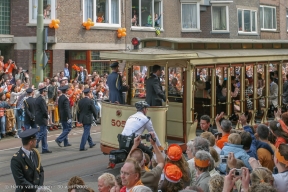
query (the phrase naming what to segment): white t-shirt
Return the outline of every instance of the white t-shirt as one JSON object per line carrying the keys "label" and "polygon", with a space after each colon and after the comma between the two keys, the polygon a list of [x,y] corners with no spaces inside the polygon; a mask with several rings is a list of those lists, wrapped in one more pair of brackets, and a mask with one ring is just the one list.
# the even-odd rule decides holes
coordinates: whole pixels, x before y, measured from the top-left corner
{"label": "white t-shirt", "polygon": [[135,135],[140,135],[146,130],[149,132],[154,132],[155,134],[156,140],[156,144],[159,146],[161,146],[161,144],[157,135],[153,127],[152,122],[148,117],[141,112],[137,112],[129,117],[121,134],[125,136],[129,136],[135,133]]}
{"label": "white t-shirt", "polygon": [[286,171],[281,173],[275,174],[273,174],[274,180],[274,186],[278,191],[279,192],[287,192],[288,190],[288,171]]}

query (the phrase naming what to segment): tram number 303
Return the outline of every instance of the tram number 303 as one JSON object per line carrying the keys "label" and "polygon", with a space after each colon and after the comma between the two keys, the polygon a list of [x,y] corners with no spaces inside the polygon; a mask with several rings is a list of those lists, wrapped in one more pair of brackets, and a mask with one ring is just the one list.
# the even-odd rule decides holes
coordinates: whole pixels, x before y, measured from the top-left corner
{"label": "tram number 303", "polygon": [[115,127],[123,127],[123,129],[126,123],[126,121],[122,121],[113,119],[111,121],[111,125]]}

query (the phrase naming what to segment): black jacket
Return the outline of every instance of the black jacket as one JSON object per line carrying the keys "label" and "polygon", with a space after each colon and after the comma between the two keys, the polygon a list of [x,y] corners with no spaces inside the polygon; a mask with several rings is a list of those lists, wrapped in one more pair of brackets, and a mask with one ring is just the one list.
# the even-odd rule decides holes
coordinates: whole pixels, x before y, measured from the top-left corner
{"label": "black jacket", "polygon": [[24,108],[25,112],[24,124],[28,124],[26,125],[33,123],[34,120],[35,122],[35,112],[36,108],[35,105],[36,99],[32,97],[28,97],[27,99],[23,101]]}
{"label": "black jacket", "polygon": [[97,116],[96,109],[94,103],[90,98],[85,97],[79,101],[78,104],[78,121],[83,124],[91,124],[93,123],[93,119],[92,114],[96,120]]}
{"label": "black jacket", "polygon": [[147,103],[151,106],[162,106],[162,99],[164,102],[166,101],[165,94],[162,89],[162,86],[160,81],[157,76],[156,77],[153,73],[146,81],[146,99],[145,99]]}
{"label": "black jacket", "polygon": [[40,126],[41,125],[48,125],[48,112],[47,105],[43,97],[41,96],[43,95],[41,95],[36,98],[35,106],[36,105],[35,123]]}
{"label": "black jacket", "polygon": [[67,121],[72,118],[70,108],[70,104],[68,98],[63,94],[59,97],[58,102],[58,110],[60,121]]}
{"label": "black jacket", "polygon": [[[35,151],[37,150],[33,148],[33,153],[35,162],[33,163],[21,148],[20,149],[20,150],[12,156],[10,167],[16,184],[18,188],[14,191],[19,192],[36,192],[37,188],[34,187],[41,186],[42,186],[44,182],[44,171],[40,161],[40,172],[37,171],[38,164],[39,160],[37,155]],[[36,163],[37,167],[35,165]]]}

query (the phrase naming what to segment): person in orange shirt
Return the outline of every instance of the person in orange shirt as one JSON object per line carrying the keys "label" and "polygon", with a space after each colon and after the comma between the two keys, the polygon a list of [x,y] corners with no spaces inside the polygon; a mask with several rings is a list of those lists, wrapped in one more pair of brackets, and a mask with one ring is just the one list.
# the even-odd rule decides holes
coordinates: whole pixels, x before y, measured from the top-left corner
{"label": "person in orange shirt", "polygon": [[215,120],[217,127],[218,133],[222,133],[222,137],[219,136],[219,134],[217,135],[216,140],[216,146],[218,146],[221,150],[224,146],[224,143],[228,142],[228,138],[230,134],[231,128],[232,130],[232,125],[231,121],[224,119],[221,121],[221,125],[220,122],[220,120],[223,118],[224,112],[220,113],[222,114],[216,116]]}
{"label": "person in orange shirt", "polygon": [[8,61],[4,66],[4,70],[5,74],[12,73],[13,69],[17,69],[17,67],[15,63],[15,62],[10,59]]}

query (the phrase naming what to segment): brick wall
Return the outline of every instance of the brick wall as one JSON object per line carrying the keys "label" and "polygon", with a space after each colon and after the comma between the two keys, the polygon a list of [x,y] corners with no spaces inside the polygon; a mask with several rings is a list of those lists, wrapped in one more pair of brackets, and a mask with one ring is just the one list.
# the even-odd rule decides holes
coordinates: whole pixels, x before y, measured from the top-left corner
{"label": "brick wall", "polygon": [[28,69],[31,73],[32,69],[32,57],[33,51],[31,50],[14,50],[14,58],[18,67],[20,66],[24,69]]}
{"label": "brick wall", "polygon": [[[11,15],[11,34],[17,37],[18,36],[22,37],[29,36],[36,36],[36,32],[37,30],[36,26],[27,26],[25,25],[29,23],[29,0],[11,0],[11,10],[12,8]],[[49,29],[49,36],[54,36],[55,33],[54,30]]]}
{"label": "brick wall", "polygon": [[54,75],[60,72],[61,71],[63,71],[65,63],[65,50],[53,50],[53,75]]}

